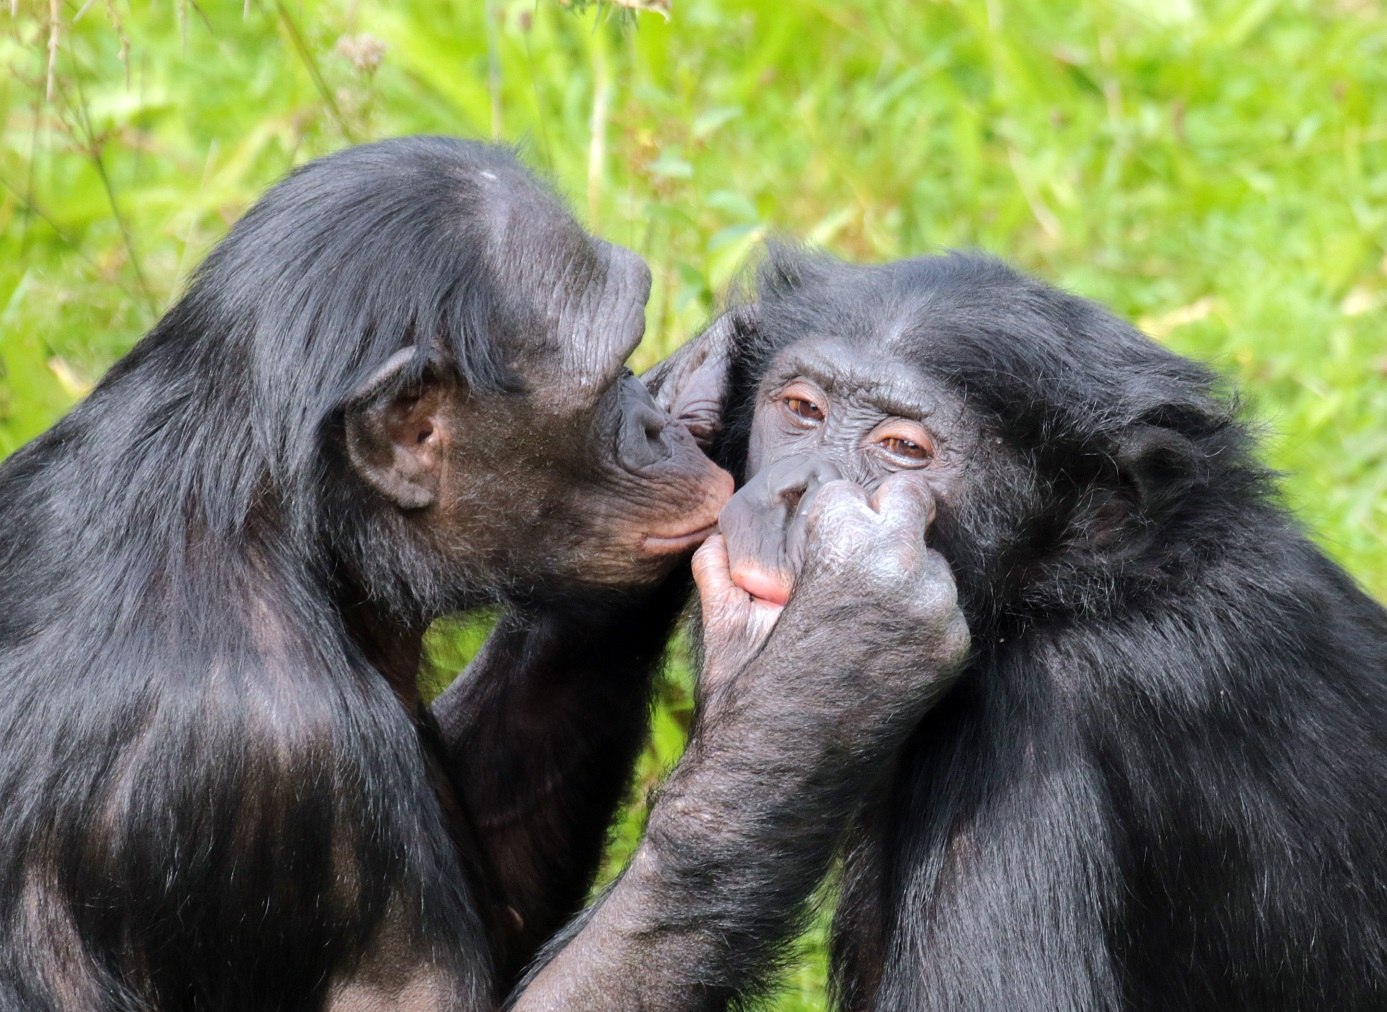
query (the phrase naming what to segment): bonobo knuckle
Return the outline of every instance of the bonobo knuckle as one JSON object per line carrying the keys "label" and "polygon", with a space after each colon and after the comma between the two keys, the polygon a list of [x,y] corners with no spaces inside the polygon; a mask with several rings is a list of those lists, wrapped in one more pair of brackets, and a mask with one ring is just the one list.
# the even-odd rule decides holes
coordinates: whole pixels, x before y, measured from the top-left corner
{"label": "bonobo knuckle", "polygon": [[919,595],[919,572],[914,553],[910,546],[893,545],[884,546],[879,543],[872,546],[875,551],[873,556],[863,560],[862,575],[869,588],[867,594],[893,607],[902,601],[908,605]]}
{"label": "bonobo knuckle", "polygon": [[935,502],[932,490],[925,478],[913,473],[897,473],[888,476],[877,489],[873,497],[873,505],[882,516],[889,519],[893,525],[910,528],[922,534],[933,522],[935,514]]}
{"label": "bonobo knuckle", "polygon": [[932,522],[934,511],[933,501],[912,493],[898,493],[893,495],[882,504],[880,514],[888,525],[894,530],[911,533],[915,537],[922,538]]}
{"label": "bonobo knuckle", "polygon": [[950,567],[938,552],[928,551],[922,568],[914,588],[922,608],[936,615],[947,614],[955,610],[958,603],[958,590]]}
{"label": "bonobo knuckle", "polygon": [[859,488],[846,482],[832,482],[824,486],[811,505],[806,520],[806,532],[810,554],[831,569],[861,568],[865,559],[871,555],[882,533]]}
{"label": "bonobo knuckle", "polygon": [[956,610],[945,628],[940,640],[938,658],[941,667],[950,670],[956,669],[965,663],[971,648],[971,633],[964,615],[960,610]]}
{"label": "bonobo knuckle", "polygon": [[899,598],[914,624],[921,629],[937,631],[960,614],[958,591],[950,569],[935,552],[928,552],[925,564],[914,572],[912,583]]}
{"label": "bonobo knuckle", "polygon": [[835,479],[822,485],[810,501],[806,518],[807,528],[811,533],[826,528],[835,528],[856,520],[864,519],[868,511],[864,492],[856,485],[843,479]]}

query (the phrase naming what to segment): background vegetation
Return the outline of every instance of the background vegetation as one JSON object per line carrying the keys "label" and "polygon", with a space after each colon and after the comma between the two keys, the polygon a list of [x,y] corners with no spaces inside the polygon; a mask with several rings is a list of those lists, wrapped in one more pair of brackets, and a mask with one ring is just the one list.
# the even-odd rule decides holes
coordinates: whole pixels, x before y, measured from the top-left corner
{"label": "background vegetation", "polygon": [[[568,195],[592,229],[645,255],[656,275],[643,363],[671,349],[698,327],[760,235],[788,231],[848,257],[877,260],[945,247],[984,247],[1130,316],[1175,350],[1212,361],[1242,386],[1250,414],[1266,423],[1268,459],[1289,473],[1284,488],[1325,547],[1381,598],[1387,590],[1387,13],[1381,0],[672,0],[626,0],[622,7],[565,8],[561,0],[243,0],[9,0],[0,20],[0,455],[51,424],[155,319],[205,252],[256,195],[293,165],[351,142],[418,131],[513,140]],[[648,784],[679,750],[688,700],[675,665],[644,774]],[[820,939],[812,932],[777,1008],[822,1008]],[[451,670],[478,636],[477,626],[436,636],[440,670]],[[617,837],[615,862],[636,831],[638,804]]]}

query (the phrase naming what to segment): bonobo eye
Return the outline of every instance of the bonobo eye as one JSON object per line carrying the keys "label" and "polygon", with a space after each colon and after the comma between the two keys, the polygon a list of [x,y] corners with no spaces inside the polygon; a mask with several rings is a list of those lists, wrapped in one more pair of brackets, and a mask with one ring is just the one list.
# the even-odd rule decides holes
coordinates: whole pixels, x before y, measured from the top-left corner
{"label": "bonobo eye", "polygon": [[803,382],[795,382],[781,392],[779,400],[783,409],[796,418],[798,424],[818,424],[825,419],[824,403],[826,398],[818,391]]}
{"label": "bonobo eye", "polygon": [[897,419],[886,423],[872,434],[876,445],[896,460],[908,466],[922,466],[935,457],[936,449],[933,440],[927,430],[920,424],[901,419]]}

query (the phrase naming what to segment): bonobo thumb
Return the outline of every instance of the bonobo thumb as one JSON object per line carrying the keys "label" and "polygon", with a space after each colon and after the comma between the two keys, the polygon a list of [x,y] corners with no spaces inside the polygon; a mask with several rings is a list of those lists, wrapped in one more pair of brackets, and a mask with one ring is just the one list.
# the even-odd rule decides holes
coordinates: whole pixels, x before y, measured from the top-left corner
{"label": "bonobo thumb", "polygon": [[782,607],[758,601],[732,580],[729,560],[723,536],[715,534],[706,540],[694,555],[692,566],[701,601],[704,630],[705,663],[699,678],[699,698],[705,700],[736,676],[761,649],[778,621]]}

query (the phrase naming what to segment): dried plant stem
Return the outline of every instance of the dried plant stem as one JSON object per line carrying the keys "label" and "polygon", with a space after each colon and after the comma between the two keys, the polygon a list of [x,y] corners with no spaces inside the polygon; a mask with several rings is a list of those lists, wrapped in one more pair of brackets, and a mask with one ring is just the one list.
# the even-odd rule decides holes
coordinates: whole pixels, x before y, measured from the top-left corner
{"label": "dried plant stem", "polygon": [[502,74],[499,49],[498,22],[500,15],[493,0],[487,0],[484,11],[488,59],[488,88],[490,101],[491,123],[491,134],[493,139],[500,139],[503,134],[503,112],[501,92]]}
{"label": "dried plant stem", "polygon": [[602,193],[604,189],[607,150],[606,139],[607,124],[609,119],[612,96],[611,74],[605,40],[598,32],[593,35],[593,71],[594,87],[593,100],[589,123],[590,136],[588,153],[587,182],[588,226],[594,228],[598,227]]}
{"label": "dried plant stem", "polygon": [[348,141],[354,143],[355,139],[354,133],[345,117],[323,75],[320,68],[298,26],[291,16],[283,0],[276,0],[275,6],[282,26],[302,64],[309,75],[325,106]]}
{"label": "dried plant stem", "polygon": [[45,95],[48,102],[52,102],[56,92],[56,65],[61,39],[61,23],[60,0],[50,0],[49,7],[49,34],[47,47],[48,53]]}

